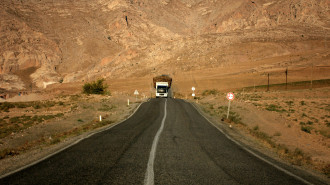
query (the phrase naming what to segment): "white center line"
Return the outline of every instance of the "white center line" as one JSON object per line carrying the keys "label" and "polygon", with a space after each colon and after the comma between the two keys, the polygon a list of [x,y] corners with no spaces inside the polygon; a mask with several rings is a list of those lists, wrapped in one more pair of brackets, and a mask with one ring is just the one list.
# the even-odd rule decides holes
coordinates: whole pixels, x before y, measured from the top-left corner
{"label": "white center line", "polygon": [[149,159],[147,167],[147,170],[145,176],[144,184],[147,185],[154,185],[154,161],[156,153],[157,146],[159,138],[163,130],[167,113],[166,106],[167,108],[167,100],[166,98],[164,112],[164,116],[162,120],[161,125],[155,136],[150,153]]}

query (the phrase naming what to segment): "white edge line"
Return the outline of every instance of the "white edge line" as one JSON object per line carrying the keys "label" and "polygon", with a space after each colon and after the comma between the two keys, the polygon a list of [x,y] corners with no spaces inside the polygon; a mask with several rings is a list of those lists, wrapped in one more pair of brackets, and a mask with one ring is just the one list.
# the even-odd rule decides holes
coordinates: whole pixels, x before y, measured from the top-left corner
{"label": "white edge line", "polygon": [[133,116],[143,103],[146,103],[144,102],[143,102],[139,104],[139,105],[134,111],[131,115],[124,120],[120,122],[110,125],[107,127],[95,132],[93,132],[84,137],[79,139],[63,148],[42,158],[29,164],[19,168],[15,170],[5,174],[1,176],[0,175],[0,179],[4,178],[18,172],[35,165],[57,154],[77,144],[83,140],[88,138],[94,135],[95,134],[108,130],[126,121]]}
{"label": "white edge line", "polygon": [[201,115],[213,126],[217,129],[223,134],[230,140],[242,148],[246,151],[254,156],[270,165],[283,172],[305,183],[309,185],[313,185],[313,184],[306,180],[301,177],[300,177],[285,169],[273,163],[257,154],[249,149],[245,147],[235,140],[225,133],[222,129],[218,127],[201,113],[200,111],[194,104],[187,101],[186,102],[191,104],[198,112]]}
{"label": "white edge line", "polygon": [[167,116],[167,109],[166,111],[167,105],[167,100],[166,98],[164,109],[164,115],[162,120],[161,125],[156,134],[153,141],[151,149],[147,166],[147,169],[145,175],[144,184],[147,185],[154,185],[154,162],[156,155],[157,146],[159,139],[164,127],[166,118]]}

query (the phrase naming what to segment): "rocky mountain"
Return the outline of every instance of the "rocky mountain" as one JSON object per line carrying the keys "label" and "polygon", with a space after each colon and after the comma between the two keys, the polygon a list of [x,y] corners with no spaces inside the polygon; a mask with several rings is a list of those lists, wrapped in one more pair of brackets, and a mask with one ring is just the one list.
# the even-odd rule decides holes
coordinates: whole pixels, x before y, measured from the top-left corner
{"label": "rocky mountain", "polygon": [[[62,83],[87,81],[102,77],[111,79],[152,76],[158,74],[168,74],[173,75],[194,70],[207,71],[214,68],[249,62],[255,63],[251,70],[259,70],[258,61],[276,57],[283,57],[278,65],[283,66],[311,63],[329,65],[330,10],[328,0],[253,0],[158,0],[78,0],[74,1],[56,0],[1,0],[0,5],[0,87],[7,90],[26,89],[34,87],[43,88],[52,83]],[[289,63],[285,57],[290,57]]]}

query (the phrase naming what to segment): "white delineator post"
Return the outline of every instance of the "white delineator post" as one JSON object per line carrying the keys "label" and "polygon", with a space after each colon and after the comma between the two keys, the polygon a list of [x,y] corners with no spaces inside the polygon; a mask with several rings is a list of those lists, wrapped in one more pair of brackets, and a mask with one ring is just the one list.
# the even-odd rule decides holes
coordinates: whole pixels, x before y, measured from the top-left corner
{"label": "white delineator post", "polygon": [[136,97],[136,102],[137,100],[137,95],[139,95],[139,94],[138,90],[135,90],[134,94]]}
{"label": "white delineator post", "polygon": [[102,120],[102,116],[100,114],[99,119],[100,123]]}
{"label": "white delineator post", "polygon": [[192,96],[194,99],[195,95],[195,87],[192,87],[192,92],[193,90]]}
{"label": "white delineator post", "polygon": [[229,101],[228,106],[227,119],[229,118],[230,106],[231,101],[234,99],[234,94],[231,92],[227,93],[227,96],[226,96]]}

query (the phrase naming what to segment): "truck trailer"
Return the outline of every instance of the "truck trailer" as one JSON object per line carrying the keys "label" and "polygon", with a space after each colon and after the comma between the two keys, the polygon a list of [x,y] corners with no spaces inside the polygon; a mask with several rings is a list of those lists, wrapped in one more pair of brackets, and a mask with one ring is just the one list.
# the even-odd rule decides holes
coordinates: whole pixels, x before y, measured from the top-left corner
{"label": "truck trailer", "polygon": [[153,84],[156,91],[156,98],[162,97],[167,98],[169,97],[169,90],[171,86],[172,82],[172,78],[167,75],[162,75],[153,78]]}

